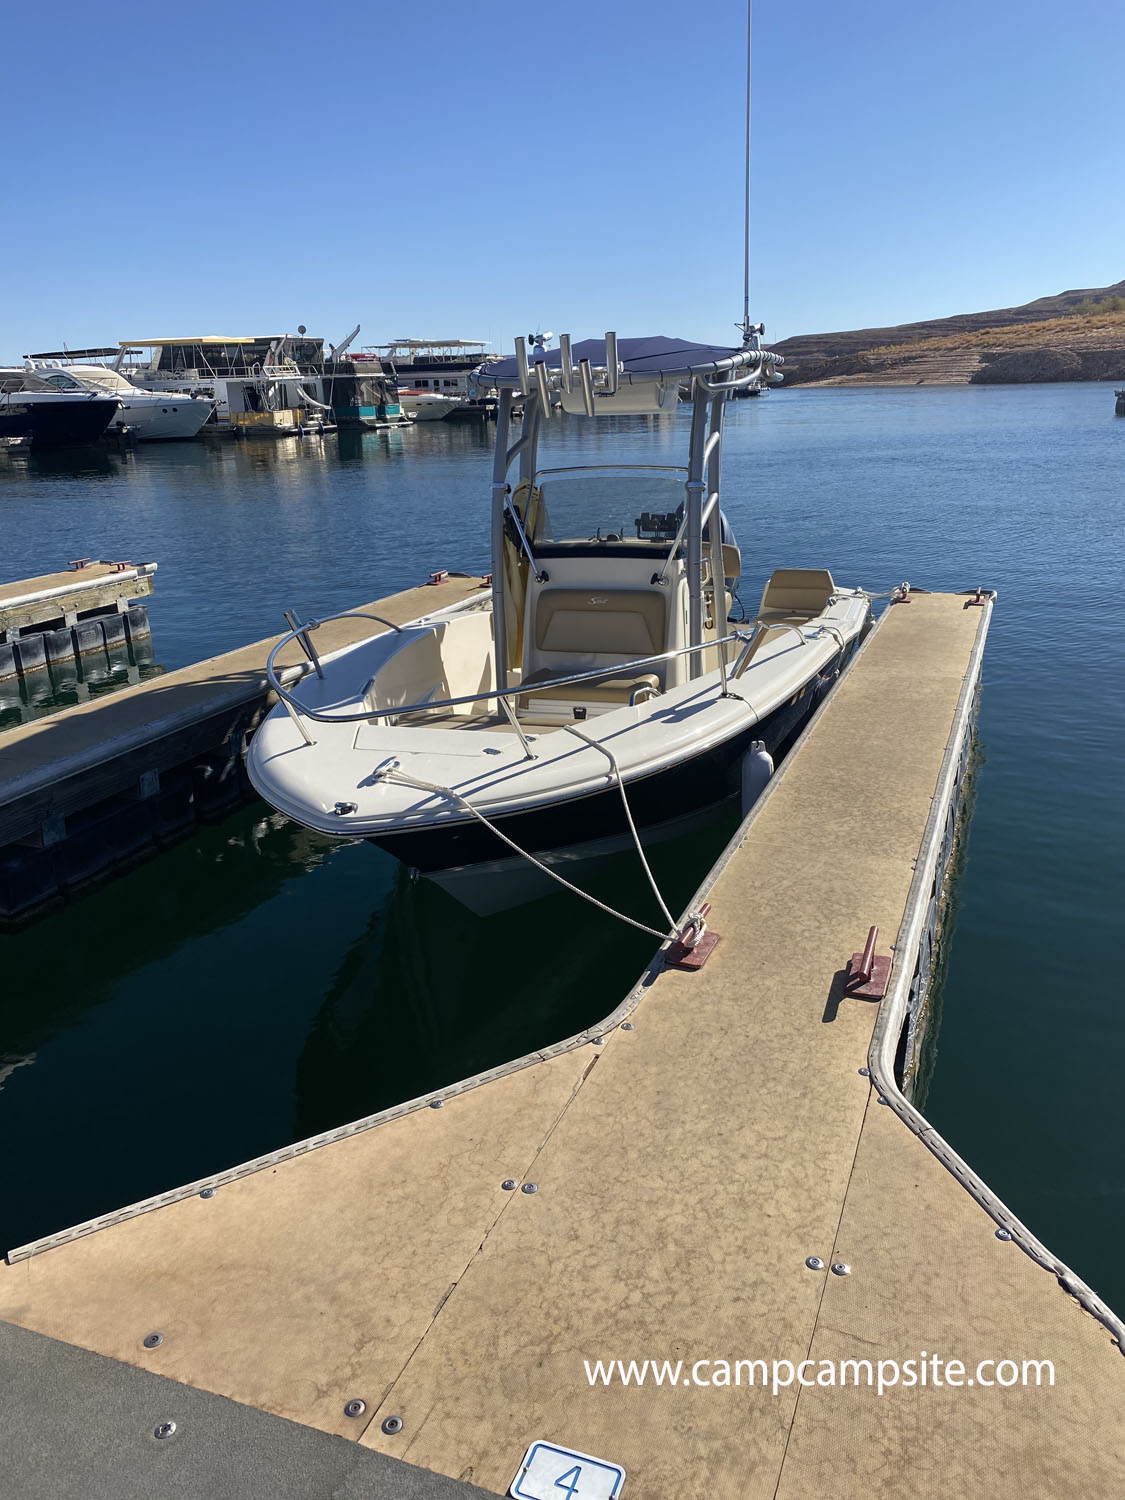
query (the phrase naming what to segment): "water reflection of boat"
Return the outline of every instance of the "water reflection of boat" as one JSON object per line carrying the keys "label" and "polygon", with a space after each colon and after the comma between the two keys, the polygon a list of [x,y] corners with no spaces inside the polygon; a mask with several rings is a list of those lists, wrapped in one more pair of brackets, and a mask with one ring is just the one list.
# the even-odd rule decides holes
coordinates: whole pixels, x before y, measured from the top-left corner
{"label": "water reflection of boat", "polygon": [[[749,754],[779,751],[807,720],[870,622],[870,602],[861,590],[838,587],[827,569],[776,570],[748,631],[729,620],[741,559],[719,508],[722,419],[729,394],[772,374],[778,359],[765,350],[717,348],[667,338],[607,339],[529,356],[521,339],[516,358],[491,366],[488,377],[502,390],[492,478],[492,591],[329,656],[292,690],[273,680],[282,700],[256,732],[246,764],[257,790],[278,809],[319,832],[366,838],[439,881],[448,873],[463,887],[497,859],[545,855],[692,816],[738,789]],[[540,434],[558,402],[577,417],[674,410],[683,382],[693,391],[687,461],[542,467],[537,457]],[[511,438],[511,410],[517,397],[527,403],[521,437]]]}
{"label": "water reflection of boat", "polygon": [[[626,931],[612,918],[594,911],[583,925],[581,943],[559,945],[557,933],[574,915],[566,896],[524,907],[518,925],[503,916],[481,920],[437,887],[400,869],[392,889],[340,962],[303,1047],[296,1071],[294,1140],[365,1117],[551,1045],[600,1020],[635,979],[650,954],[651,940]],[[653,851],[653,870],[673,901],[687,901],[700,875],[716,857],[738,822],[736,814]],[[606,863],[588,882],[591,892],[644,911],[647,893],[634,857],[627,854]],[[499,991],[491,978],[498,943],[511,961],[510,981]],[[540,959],[547,945],[553,954],[548,973]]]}

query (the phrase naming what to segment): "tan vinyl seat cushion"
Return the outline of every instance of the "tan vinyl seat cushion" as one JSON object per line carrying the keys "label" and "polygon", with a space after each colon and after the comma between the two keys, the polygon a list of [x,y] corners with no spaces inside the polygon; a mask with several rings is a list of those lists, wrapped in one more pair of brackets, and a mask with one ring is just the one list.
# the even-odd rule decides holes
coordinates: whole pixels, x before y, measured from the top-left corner
{"label": "tan vinyl seat cushion", "polygon": [[[664,651],[666,610],[666,595],[655,590],[593,589],[544,589],[537,601],[534,640],[537,651],[563,654],[632,657],[637,659]],[[561,668],[551,675],[564,675]]]}
{"label": "tan vinyl seat cushion", "polygon": [[[645,697],[656,695],[660,689],[659,679],[654,673],[627,677],[607,678],[544,689],[520,699],[520,708],[533,708],[536,702],[550,700],[571,702],[628,704],[633,693],[638,690],[648,690],[638,694],[642,702]],[[543,669],[530,675],[525,681],[528,686],[554,679],[561,675],[557,670]]]}
{"label": "tan vinyl seat cushion", "polygon": [[757,618],[765,624],[801,623],[822,613],[836,589],[831,574],[827,569],[778,569],[773,572],[764,590]]}

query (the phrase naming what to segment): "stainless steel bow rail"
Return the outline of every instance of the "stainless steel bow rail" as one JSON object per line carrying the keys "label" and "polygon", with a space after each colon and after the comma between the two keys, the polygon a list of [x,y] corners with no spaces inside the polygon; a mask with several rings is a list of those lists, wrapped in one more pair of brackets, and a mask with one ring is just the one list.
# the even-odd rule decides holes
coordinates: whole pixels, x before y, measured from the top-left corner
{"label": "stainless steel bow rail", "polygon": [[[725,696],[729,696],[728,681],[741,679],[763,630],[772,628],[767,622],[755,621],[753,632],[736,631],[713,640],[546,681],[520,684],[444,699],[427,698],[413,703],[376,708],[350,713],[316,710],[298,700],[284,687],[275,668],[276,657],[284,647],[295,641],[300,645],[317,676],[324,678],[320,660],[310,639],[310,633],[337,619],[358,618],[374,619],[400,634],[429,629],[429,625],[400,626],[369,613],[349,611],[299,623],[290,611],[284,616],[292,629],[270,650],[265,673],[270,687],[285,706],[308,746],[315,744],[301,721],[305,718],[331,724],[366,722],[418,712],[448,709],[496,699],[510,719],[515,717],[507,700],[612,676],[619,676],[679,657],[740,643],[742,649],[728,669],[725,651],[720,651],[720,672]],[[805,636],[805,630],[815,630],[818,635],[829,631],[839,640],[839,632],[833,627],[810,622],[808,626],[786,625],[804,642],[815,637]]]}

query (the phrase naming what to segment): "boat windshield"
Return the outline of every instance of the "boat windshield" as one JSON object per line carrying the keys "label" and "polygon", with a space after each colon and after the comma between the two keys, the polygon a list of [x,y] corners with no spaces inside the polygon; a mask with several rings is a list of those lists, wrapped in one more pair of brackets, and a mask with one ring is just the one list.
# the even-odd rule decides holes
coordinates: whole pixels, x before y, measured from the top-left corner
{"label": "boat windshield", "polygon": [[78,379],[99,389],[116,393],[135,394],[135,387],[117,372],[105,367],[96,365],[83,365],[73,367],[74,373]]}
{"label": "boat windshield", "polygon": [[58,391],[87,392],[89,388],[64,371],[53,371],[48,374],[27,369],[24,374],[23,389],[27,391]]}
{"label": "boat windshield", "polygon": [[101,366],[75,365],[65,369],[40,368],[35,378],[42,384],[36,388],[88,392],[93,389],[115,394],[122,392],[135,394],[135,388],[117,373]]}
{"label": "boat windshield", "polygon": [[675,535],[685,499],[686,468],[667,466],[609,466],[539,471],[534,481],[541,498],[533,501],[528,518],[531,540],[587,540],[670,539]]}

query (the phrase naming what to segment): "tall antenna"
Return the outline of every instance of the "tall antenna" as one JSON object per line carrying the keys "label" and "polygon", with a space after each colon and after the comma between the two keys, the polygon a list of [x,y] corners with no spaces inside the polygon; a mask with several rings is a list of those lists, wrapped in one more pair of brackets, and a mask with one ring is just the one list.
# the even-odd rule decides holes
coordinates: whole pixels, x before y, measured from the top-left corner
{"label": "tall antenna", "polygon": [[749,327],[750,221],[750,156],[751,134],[751,36],[752,0],[747,1],[746,90],[744,213],[744,306],[743,329],[744,341],[748,341]]}
{"label": "tall antenna", "polygon": [[750,318],[750,156],[751,134],[751,56],[752,0],[747,0],[746,83],[745,91],[746,107],[745,141],[744,218],[744,300],[743,319],[740,326],[743,338],[743,348],[756,347],[754,340],[756,335],[764,332],[764,325],[751,325]]}

